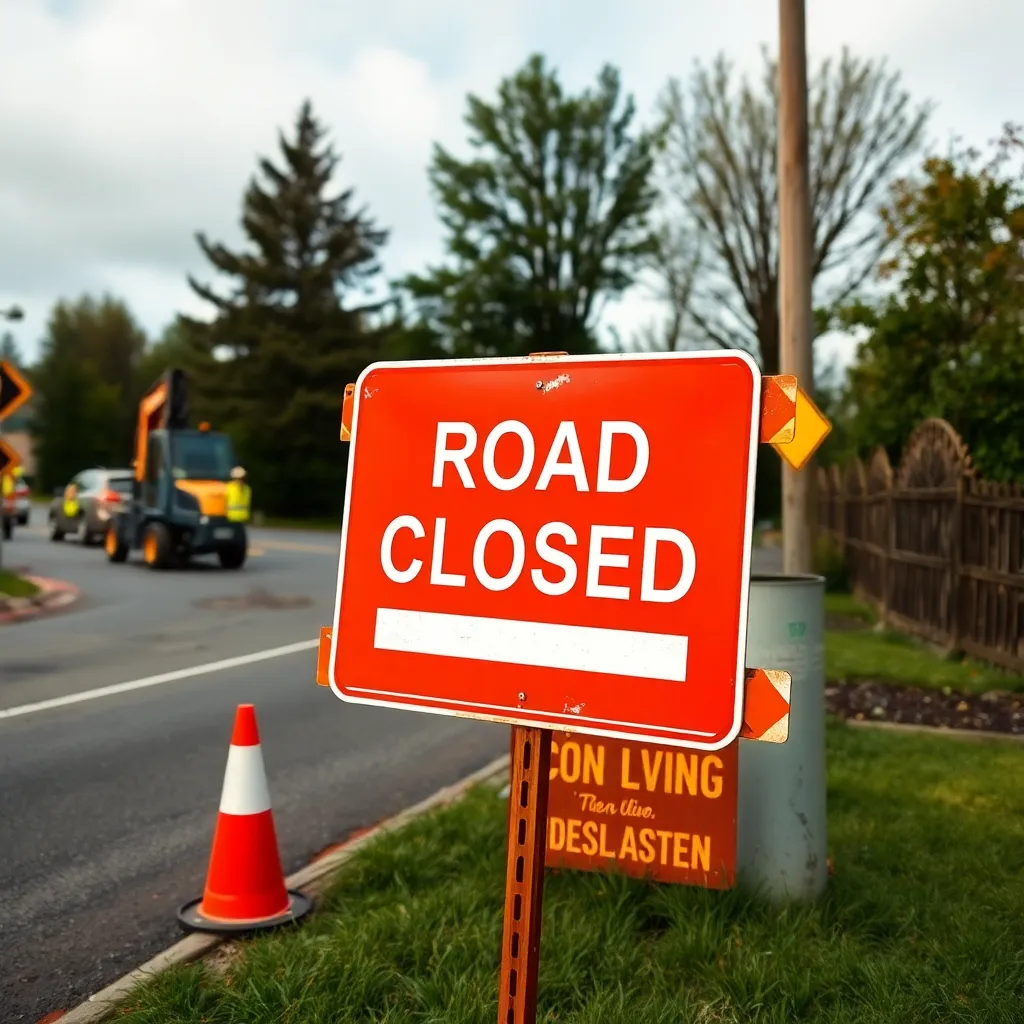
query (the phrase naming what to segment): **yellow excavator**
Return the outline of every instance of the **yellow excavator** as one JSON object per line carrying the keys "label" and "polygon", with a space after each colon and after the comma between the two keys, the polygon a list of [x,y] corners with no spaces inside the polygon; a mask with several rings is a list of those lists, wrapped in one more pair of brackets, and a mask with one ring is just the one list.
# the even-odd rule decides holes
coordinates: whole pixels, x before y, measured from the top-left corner
{"label": "yellow excavator", "polygon": [[235,501],[229,505],[234,480],[244,479],[244,470],[237,466],[230,436],[211,431],[208,423],[201,423],[197,429],[189,429],[188,381],[183,371],[174,368],[161,376],[140,402],[136,432],[132,497],[111,519],[105,539],[105,550],[110,562],[124,563],[132,550],[141,550],[145,563],[154,570],[184,565],[194,556],[216,554],[223,568],[242,568],[247,556],[247,503],[241,514]]}

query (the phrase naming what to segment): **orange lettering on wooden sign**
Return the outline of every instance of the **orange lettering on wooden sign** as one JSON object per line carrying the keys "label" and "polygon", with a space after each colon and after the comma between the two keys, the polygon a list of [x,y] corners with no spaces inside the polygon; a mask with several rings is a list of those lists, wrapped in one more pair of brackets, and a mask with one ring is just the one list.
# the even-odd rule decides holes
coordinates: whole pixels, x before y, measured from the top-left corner
{"label": "orange lettering on wooden sign", "polygon": [[552,740],[546,864],[550,867],[623,873],[660,882],[695,885],[716,889],[731,888],[735,877],[738,756],[738,740],[714,753],[557,732]]}

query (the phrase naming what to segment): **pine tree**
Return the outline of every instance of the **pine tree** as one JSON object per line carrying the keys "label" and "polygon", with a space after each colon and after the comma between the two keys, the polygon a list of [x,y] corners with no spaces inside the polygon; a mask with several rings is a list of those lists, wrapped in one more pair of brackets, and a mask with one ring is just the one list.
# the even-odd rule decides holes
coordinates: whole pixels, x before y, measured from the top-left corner
{"label": "pine tree", "polygon": [[[242,226],[249,246],[237,253],[199,233],[196,238],[205,256],[220,274],[235,279],[228,296],[189,277],[191,288],[218,311],[211,324],[182,318],[181,329],[188,342],[187,368],[192,373],[195,409],[232,434],[240,457],[249,472],[256,507],[282,516],[340,513],[347,452],[338,439],[343,388],[383,352],[384,334],[373,318],[382,306],[364,299],[380,269],[376,254],[388,239],[362,209],[353,210],[353,189],[328,193],[339,161],[308,101],[301,106],[292,141],[279,134],[282,164],[263,159],[243,198]],[[346,301],[361,292],[362,303]]]}
{"label": "pine tree", "polygon": [[126,466],[130,450],[129,420],[134,419],[133,396],[122,391],[122,369],[117,354],[124,358],[144,342],[124,305],[108,297],[99,303],[85,296],[76,303],[58,302],[53,308],[41,346],[41,359],[31,372],[33,412],[31,428],[36,440],[35,449],[38,465],[38,484],[43,491],[66,484],[78,472],[96,465]]}

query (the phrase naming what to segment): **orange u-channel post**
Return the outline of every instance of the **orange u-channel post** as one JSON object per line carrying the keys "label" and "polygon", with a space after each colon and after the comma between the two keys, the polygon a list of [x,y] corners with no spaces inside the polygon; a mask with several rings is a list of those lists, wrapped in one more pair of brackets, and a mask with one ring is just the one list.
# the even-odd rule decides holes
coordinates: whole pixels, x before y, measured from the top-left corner
{"label": "orange u-channel post", "polygon": [[552,734],[550,730],[513,726],[505,897],[498,1005],[498,1024],[536,1024],[537,980],[541,929],[547,814]]}

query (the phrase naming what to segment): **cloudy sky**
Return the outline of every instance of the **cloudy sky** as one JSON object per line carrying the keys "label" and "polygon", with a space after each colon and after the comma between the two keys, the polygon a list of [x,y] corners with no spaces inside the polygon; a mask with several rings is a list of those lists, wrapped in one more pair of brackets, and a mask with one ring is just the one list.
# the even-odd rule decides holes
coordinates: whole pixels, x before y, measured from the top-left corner
{"label": "cloudy sky", "polygon": [[[259,155],[274,153],[277,128],[290,126],[300,101],[308,96],[330,128],[343,159],[340,174],[393,236],[383,256],[389,277],[417,269],[440,255],[439,233],[424,173],[434,139],[459,148],[466,91],[492,95],[498,79],[516,68],[532,50],[547,53],[572,89],[590,83],[603,62],[616,63],[646,118],[669,75],[687,75],[694,59],[707,60],[723,49],[742,67],[755,65],[761,43],[776,44],[775,0],[632,0],[627,5],[606,0],[373,0],[0,0],[0,309],[16,302],[27,314],[15,333],[30,357],[55,299],[109,291],[125,299],[148,332],[158,333],[178,309],[202,314],[185,281],[186,272],[206,273],[193,238],[197,228],[226,243],[237,243],[240,195]],[[916,97],[937,102],[931,136],[943,146],[953,132],[982,145],[1008,120],[1024,120],[1024,76],[1019,72],[1024,6],[1019,0],[807,0],[810,59],[850,46],[860,54],[889,58]],[[628,331],[651,312],[637,295],[611,311],[610,320]]]}

